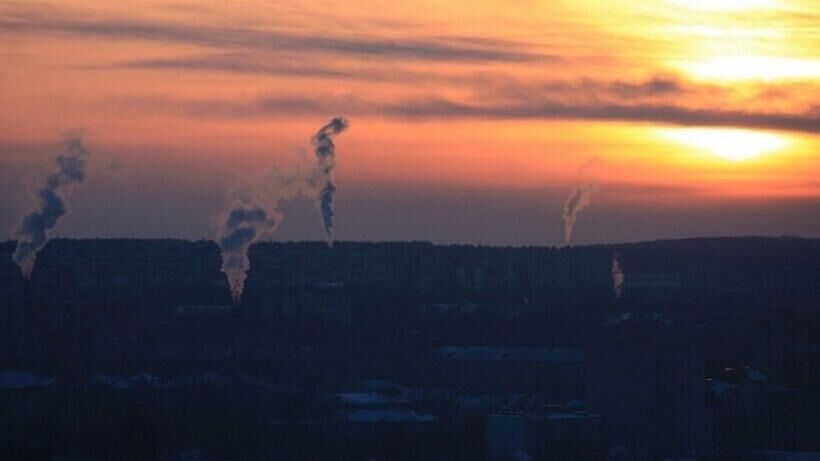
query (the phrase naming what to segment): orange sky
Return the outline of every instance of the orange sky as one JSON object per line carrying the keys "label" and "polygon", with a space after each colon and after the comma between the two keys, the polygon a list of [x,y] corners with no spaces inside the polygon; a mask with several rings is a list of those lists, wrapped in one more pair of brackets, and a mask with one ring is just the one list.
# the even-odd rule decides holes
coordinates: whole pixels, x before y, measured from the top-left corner
{"label": "orange sky", "polygon": [[[820,198],[820,6],[814,0],[496,1],[275,1],[82,1],[62,2],[0,1],[0,168],[0,191],[10,198],[0,208],[0,226],[12,228],[25,202],[24,184],[48,168],[61,132],[80,127],[95,154],[97,191],[147,188],[155,178],[174,172],[183,188],[208,190],[214,197],[268,168],[293,164],[317,127],[334,114],[349,116],[352,128],[339,139],[338,183],[363,193],[348,205],[340,188],[340,207],[359,205],[366,214],[367,190],[396,186],[423,194],[440,189],[506,194],[545,194],[541,213],[560,222],[561,202],[580,181],[594,181],[600,191],[596,204],[614,215],[618,207],[668,211],[698,203],[749,210],[750,203],[801,203],[800,214],[817,210]],[[741,222],[726,232],[819,234],[817,217],[779,228]],[[190,233],[168,230],[173,235],[208,235],[201,223],[222,205],[216,200],[211,211],[204,204]],[[407,235],[349,233],[348,238],[408,238]],[[66,228],[78,236],[95,233],[70,219]],[[551,227],[543,231],[543,243],[558,243]],[[608,237],[580,233],[582,241],[603,241]],[[122,223],[104,235],[132,228]],[[346,236],[340,215],[340,238]],[[457,235],[439,239],[458,242]]]}

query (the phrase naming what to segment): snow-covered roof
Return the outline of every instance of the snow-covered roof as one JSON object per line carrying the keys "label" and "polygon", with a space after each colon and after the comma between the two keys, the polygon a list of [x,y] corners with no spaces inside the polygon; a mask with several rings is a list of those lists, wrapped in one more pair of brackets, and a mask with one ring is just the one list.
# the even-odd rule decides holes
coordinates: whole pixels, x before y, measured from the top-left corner
{"label": "snow-covered roof", "polygon": [[461,409],[470,410],[489,409],[497,405],[497,399],[492,393],[466,393],[458,396],[455,402],[455,406]]}
{"label": "snow-covered roof", "polygon": [[420,414],[413,410],[407,409],[353,409],[343,411],[341,414],[344,419],[350,422],[363,423],[420,423],[431,422],[435,420],[434,416],[428,415]]}
{"label": "snow-covered roof", "polygon": [[30,388],[39,387],[45,387],[49,385],[53,382],[53,379],[42,377],[33,372],[27,371],[0,371],[0,390],[9,390]]}
{"label": "snow-covered roof", "polygon": [[785,461],[815,461],[820,460],[820,451],[768,451],[766,453],[769,459],[775,459]]}
{"label": "snow-covered roof", "polygon": [[732,384],[720,381],[715,381],[711,387],[713,392],[716,396],[720,396],[732,391],[738,387],[736,384]]}
{"label": "snow-covered roof", "polygon": [[552,413],[547,416],[548,419],[553,420],[579,419],[593,419],[600,418],[600,416],[596,414],[589,414],[567,413]]}
{"label": "snow-covered roof", "polygon": [[179,315],[186,314],[204,314],[224,312],[230,312],[234,306],[230,305],[215,304],[213,305],[177,305],[173,307],[174,312]]}
{"label": "snow-covered roof", "polygon": [[94,375],[91,379],[91,383],[118,389],[128,389],[136,387],[161,387],[162,383],[161,379],[149,374],[143,373],[138,375],[128,376],[124,376],[104,374],[100,374]]}
{"label": "snow-covered roof", "polygon": [[368,379],[361,382],[361,388],[366,390],[375,391],[399,391],[403,388],[401,385],[389,380],[383,379]]}
{"label": "snow-covered roof", "polygon": [[341,400],[343,404],[355,406],[380,405],[401,402],[400,398],[389,396],[379,392],[369,391],[365,391],[363,392],[348,392],[336,393],[335,396]]}
{"label": "snow-covered roof", "polygon": [[766,381],[766,377],[762,372],[758,370],[753,368],[749,368],[747,371],[747,379],[754,381]]}
{"label": "snow-covered roof", "polygon": [[583,348],[567,347],[498,347],[476,346],[449,346],[434,349],[428,352],[428,357],[434,360],[447,361],[494,361],[517,362],[543,362],[566,363],[578,363],[584,361],[585,355]]}

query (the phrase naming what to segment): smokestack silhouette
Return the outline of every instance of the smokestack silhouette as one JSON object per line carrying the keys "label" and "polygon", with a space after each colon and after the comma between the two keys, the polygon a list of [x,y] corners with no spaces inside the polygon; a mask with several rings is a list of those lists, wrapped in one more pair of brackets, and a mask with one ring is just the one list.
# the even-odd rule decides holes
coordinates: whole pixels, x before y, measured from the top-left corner
{"label": "smokestack silhouette", "polygon": [[49,240],[48,231],[56,226],[59,219],[68,212],[68,204],[63,196],[63,192],[73,186],[84,182],[86,175],[86,160],[89,154],[83,145],[81,134],[75,130],[64,135],[63,146],[64,152],[58,156],[56,160],[57,170],[48,176],[37,194],[39,201],[39,208],[32,211],[23,218],[15,233],[17,245],[12,256],[13,261],[18,265],[25,279],[30,280],[37,254],[46,244]]}
{"label": "smokestack silhouette", "polygon": [[222,270],[227,276],[234,304],[239,304],[243,292],[248,270],[250,266],[248,254],[249,247],[265,233],[274,231],[280,221],[279,216],[271,216],[264,208],[257,206],[251,206],[237,202],[227,214],[223,217],[217,241],[222,253]]}
{"label": "smokestack silhouette", "polygon": [[619,256],[615,253],[612,260],[611,273],[613,284],[613,289],[617,300],[621,297],[622,288],[625,279],[625,275],[620,265]]}
{"label": "smokestack silhouette", "polygon": [[318,163],[317,177],[311,182],[318,190],[318,204],[323,226],[327,237],[328,246],[332,248],[334,237],[334,214],[333,203],[334,195],[337,189],[333,180],[333,171],[335,167],[335,147],[332,137],[341,133],[350,125],[345,117],[335,117],[317,131],[312,138],[312,142]]}

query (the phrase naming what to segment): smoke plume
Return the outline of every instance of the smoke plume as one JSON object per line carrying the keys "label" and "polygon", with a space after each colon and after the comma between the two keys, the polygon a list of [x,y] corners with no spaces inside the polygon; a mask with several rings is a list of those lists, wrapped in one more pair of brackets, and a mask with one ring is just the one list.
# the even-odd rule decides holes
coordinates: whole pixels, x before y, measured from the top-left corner
{"label": "smoke plume", "polygon": [[267,232],[274,231],[279,222],[278,216],[270,216],[264,208],[237,202],[227,214],[223,216],[217,242],[222,252],[222,270],[227,276],[234,303],[238,303],[241,297],[250,264],[248,254],[249,246]]}
{"label": "smoke plume", "polygon": [[323,226],[326,234],[328,246],[332,247],[334,236],[334,216],[333,201],[336,188],[333,178],[333,171],[335,167],[335,146],[331,137],[339,134],[349,126],[349,122],[343,117],[335,117],[317,131],[313,137],[312,141],[318,164],[317,176],[313,182],[314,186],[318,189],[318,204]]}
{"label": "smoke plume", "polygon": [[620,298],[625,277],[624,273],[621,267],[618,254],[613,256],[611,269],[611,273],[613,284],[613,288],[615,295],[616,299]]}
{"label": "smoke plume", "polygon": [[89,154],[83,145],[81,134],[77,132],[69,132],[64,136],[63,145],[64,152],[58,156],[56,160],[57,170],[49,175],[37,192],[39,207],[33,210],[22,219],[15,233],[17,241],[17,245],[12,256],[13,261],[19,266],[24,277],[30,280],[37,254],[49,240],[48,231],[56,226],[59,219],[68,212],[68,204],[62,194],[72,186],[83,183],[86,176],[86,160]]}
{"label": "smoke plume", "polygon": [[592,183],[586,182],[575,189],[564,204],[563,213],[565,240],[567,246],[571,245],[572,236],[578,213],[591,204],[592,195],[595,191],[595,187]]}
{"label": "smoke plume", "polygon": [[336,190],[332,174],[335,167],[335,146],[331,138],[346,129],[349,124],[345,118],[337,117],[322,126],[312,139],[315,155],[315,163],[306,159],[290,173],[284,173],[275,167],[260,183],[251,186],[250,191],[243,194],[232,192],[230,209],[215,220],[217,236],[216,240],[221,250],[223,271],[228,279],[234,304],[240,303],[250,264],[248,253],[250,246],[261,239],[272,235],[285,217],[280,209],[280,202],[302,195],[317,199],[329,245],[332,246],[333,230],[333,195]]}
{"label": "smoke plume", "polygon": [[588,171],[603,164],[603,160],[599,157],[595,156],[584,162],[579,166],[578,171],[582,176],[586,176],[588,178],[571,193],[564,205],[563,214],[565,237],[565,243],[568,247],[571,244],[572,236],[578,213],[590,205],[592,196],[597,189],[590,176]]}
{"label": "smoke plume", "polygon": [[219,216],[214,220],[217,236],[216,241],[221,250],[222,268],[228,279],[233,301],[237,305],[241,298],[250,264],[248,253],[250,246],[264,237],[272,235],[285,217],[280,210],[280,202],[298,195],[304,187],[304,175],[298,173],[294,174],[285,174],[274,167],[260,182],[251,186],[249,191],[231,190],[230,209]]}

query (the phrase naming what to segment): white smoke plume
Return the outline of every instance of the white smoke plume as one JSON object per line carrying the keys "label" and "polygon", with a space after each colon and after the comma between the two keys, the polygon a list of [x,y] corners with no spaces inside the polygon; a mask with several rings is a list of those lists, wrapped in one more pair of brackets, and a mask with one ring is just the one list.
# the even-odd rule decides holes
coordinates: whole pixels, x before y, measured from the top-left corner
{"label": "white smoke plume", "polygon": [[272,236],[284,218],[280,208],[281,202],[303,194],[317,200],[321,214],[324,229],[328,238],[328,244],[332,246],[333,230],[333,195],[336,189],[332,174],[335,167],[335,146],[331,139],[349,126],[348,121],[342,117],[336,117],[323,126],[312,138],[316,163],[298,165],[292,173],[284,173],[275,168],[258,184],[252,185],[250,193],[241,194],[235,191],[231,193],[231,208],[217,217],[215,221],[217,243],[221,249],[222,269],[228,279],[233,302],[239,305],[250,265],[248,253],[250,246],[257,241]]}
{"label": "white smoke plume", "polygon": [[572,236],[578,213],[590,205],[592,196],[595,190],[594,184],[588,183],[583,183],[571,193],[564,205],[563,212],[565,243],[567,246],[571,245]]}
{"label": "white smoke plume", "polygon": [[615,294],[616,299],[619,299],[621,296],[623,286],[625,279],[625,275],[620,264],[619,256],[615,254],[612,259],[611,274],[613,285],[613,290]]}
{"label": "white smoke plume", "polygon": [[217,242],[222,252],[222,271],[226,274],[229,283],[233,301],[238,304],[241,297],[250,264],[248,254],[249,246],[267,232],[273,232],[280,221],[274,216],[269,216],[265,209],[257,206],[250,205],[240,202],[236,202],[230,211],[224,216]]}
{"label": "white smoke plume", "polygon": [[275,168],[258,183],[251,186],[249,191],[231,190],[230,195],[230,208],[215,219],[216,241],[221,250],[222,262],[222,270],[227,276],[233,301],[238,304],[241,298],[250,264],[248,253],[250,246],[261,239],[272,235],[285,217],[280,209],[280,202],[297,196],[304,187],[304,176],[298,173],[287,175]]}
{"label": "white smoke plume", "polygon": [[313,137],[312,141],[318,165],[317,175],[312,182],[318,190],[318,203],[323,226],[327,237],[328,246],[332,247],[334,236],[334,220],[335,212],[333,206],[333,201],[336,190],[333,175],[335,167],[335,145],[331,137],[338,135],[349,126],[349,122],[343,117],[335,117],[317,131]]}
{"label": "white smoke plume", "polygon": [[[590,205],[592,201],[592,196],[597,190],[596,185],[588,177],[581,185],[574,189],[566,201],[563,208],[563,213],[565,244],[570,247],[574,228],[577,219],[578,213]],[[585,176],[589,177],[588,170],[604,163],[599,157],[594,157],[580,165],[579,169],[579,173]]]}
{"label": "white smoke plume", "polygon": [[64,135],[63,146],[64,151],[56,159],[57,170],[49,175],[42,186],[37,191],[39,206],[27,214],[21,221],[15,233],[17,245],[12,256],[13,261],[19,266],[24,277],[30,280],[37,254],[46,244],[49,240],[48,231],[56,226],[59,219],[69,211],[67,202],[63,194],[73,186],[83,183],[86,177],[86,164],[89,153],[84,146],[81,134],[75,130]]}

